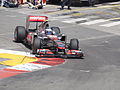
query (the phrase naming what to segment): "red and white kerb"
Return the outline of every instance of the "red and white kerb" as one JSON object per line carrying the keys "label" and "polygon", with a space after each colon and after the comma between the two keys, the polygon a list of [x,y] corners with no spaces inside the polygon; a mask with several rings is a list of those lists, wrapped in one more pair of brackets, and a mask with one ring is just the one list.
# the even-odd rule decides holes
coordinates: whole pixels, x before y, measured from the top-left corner
{"label": "red and white kerb", "polygon": [[38,61],[28,63],[24,64],[17,65],[15,66],[5,68],[0,70],[0,79],[6,78],[20,74],[30,72],[37,71],[37,70],[49,68],[53,66],[61,64],[65,62],[65,60],[61,58],[38,58]]}

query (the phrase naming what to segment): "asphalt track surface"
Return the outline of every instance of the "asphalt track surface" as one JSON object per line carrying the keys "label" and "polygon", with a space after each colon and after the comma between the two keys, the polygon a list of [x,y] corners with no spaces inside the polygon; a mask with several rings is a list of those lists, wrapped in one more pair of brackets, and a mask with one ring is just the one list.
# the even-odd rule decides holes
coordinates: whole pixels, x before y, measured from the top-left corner
{"label": "asphalt track surface", "polygon": [[[12,77],[6,78],[0,80],[0,90],[119,90],[120,88],[120,59],[119,60],[120,54],[120,36],[110,32],[111,33],[102,30],[90,28],[88,27],[75,25],[61,22],[57,21],[51,21],[50,24],[52,26],[58,26],[60,27],[62,32],[68,35],[68,41],[72,38],[78,38],[80,41],[80,46],[82,50],[83,50],[85,54],[85,58],[83,59],[65,59],[66,62],[63,64],[49,68],[32,72],[20,74]],[[23,44],[13,42],[13,35],[14,29],[16,25],[25,25],[25,20],[26,14],[21,14],[17,12],[12,12],[9,10],[5,11],[7,10],[2,9],[1,11],[0,9],[0,48],[3,49],[15,50],[18,51],[29,52],[30,50],[26,48]],[[0,67],[7,67],[1,65]]]}

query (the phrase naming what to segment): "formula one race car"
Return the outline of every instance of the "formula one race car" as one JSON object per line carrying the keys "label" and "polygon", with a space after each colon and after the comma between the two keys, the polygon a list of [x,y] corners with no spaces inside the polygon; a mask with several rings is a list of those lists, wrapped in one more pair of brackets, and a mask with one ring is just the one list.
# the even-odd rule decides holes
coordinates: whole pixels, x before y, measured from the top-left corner
{"label": "formula one race car", "polygon": [[14,40],[17,42],[22,42],[30,46],[31,46],[32,50],[32,53],[39,57],[50,56],[57,57],[57,56],[64,57],[77,57],[82,58],[84,56],[82,51],[79,48],[79,43],[78,39],[71,39],[69,44],[68,42],[67,44],[66,40],[66,36],[62,33],[61,32],[59,27],[50,27],[48,23],[48,17],[46,16],[28,16],[26,22],[26,28],[23,26],[17,26],[14,33]]}

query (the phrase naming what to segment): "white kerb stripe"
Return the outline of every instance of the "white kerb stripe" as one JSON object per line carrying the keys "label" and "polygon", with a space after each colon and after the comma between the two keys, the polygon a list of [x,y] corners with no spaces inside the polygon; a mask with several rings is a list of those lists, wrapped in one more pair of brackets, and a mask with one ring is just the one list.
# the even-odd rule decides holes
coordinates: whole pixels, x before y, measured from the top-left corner
{"label": "white kerb stripe", "polygon": [[107,23],[109,24],[100,25],[100,26],[109,27],[113,26],[118,25],[120,24],[120,21],[116,21],[118,22]]}
{"label": "white kerb stripe", "polygon": [[11,54],[22,55],[31,57],[35,57],[36,56],[29,53],[31,52],[27,52],[17,51],[10,50],[0,49],[0,53],[7,53]]}
{"label": "white kerb stripe", "polygon": [[90,25],[100,23],[108,21],[109,20],[99,19],[98,20],[88,21],[90,22],[80,23],[86,25]]}
{"label": "white kerb stripe", "polygon": [[87,20],[89,19],[87,18],[74,18],[76,19],[71,19],[63,21],[61,22],[70,23],[74,23],[78,21]]}
{"label": "white kerb stripe", "polygon": [[26,63],[28,64],[23,64],[14,66],[12,67],[8,67],[8,69],[20,70],[27,71],[34,71],[47,68],[51,67],[53,66],[48,65],[38,64],[30,63]]}

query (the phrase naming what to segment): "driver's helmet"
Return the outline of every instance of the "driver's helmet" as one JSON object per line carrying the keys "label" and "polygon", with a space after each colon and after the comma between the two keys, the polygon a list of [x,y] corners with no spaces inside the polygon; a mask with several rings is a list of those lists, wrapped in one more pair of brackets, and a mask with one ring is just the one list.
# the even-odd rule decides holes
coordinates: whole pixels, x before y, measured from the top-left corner
{"label": "driver's helmet", "polygon": [[49,29],[46,29],[46,35],[54,35],[54,34],[53,30]]}

